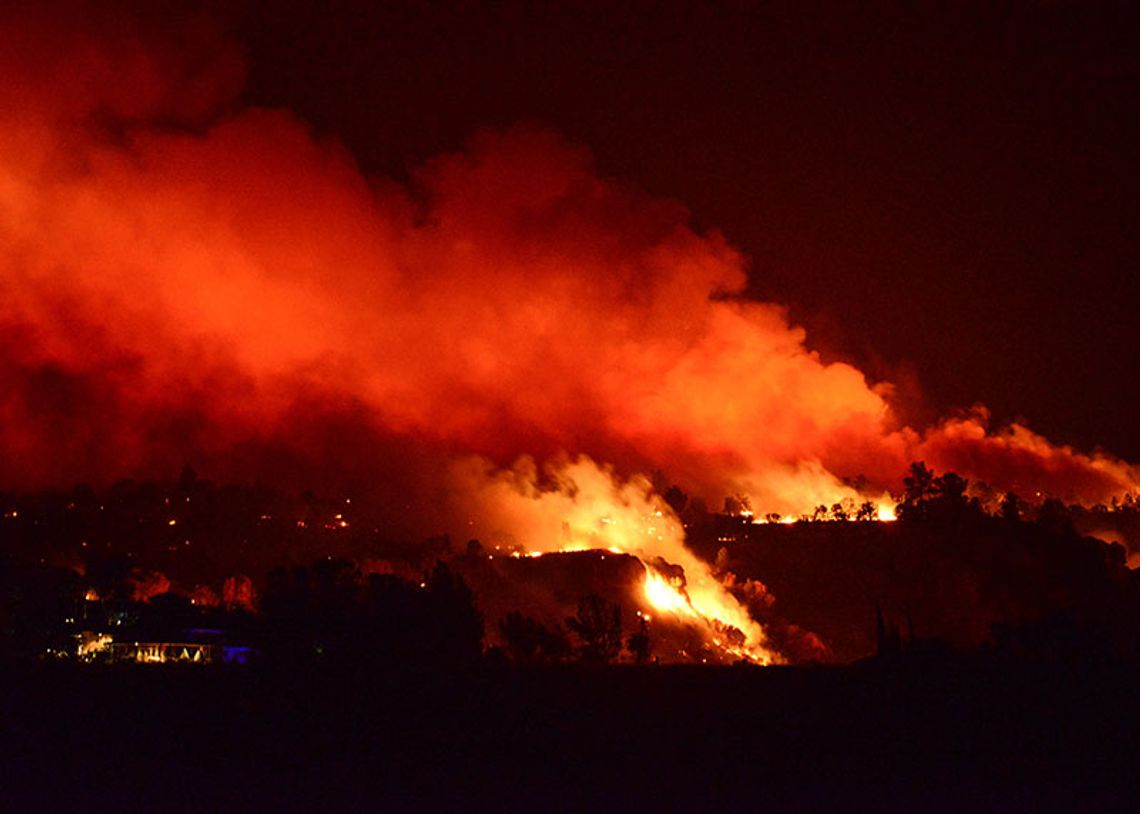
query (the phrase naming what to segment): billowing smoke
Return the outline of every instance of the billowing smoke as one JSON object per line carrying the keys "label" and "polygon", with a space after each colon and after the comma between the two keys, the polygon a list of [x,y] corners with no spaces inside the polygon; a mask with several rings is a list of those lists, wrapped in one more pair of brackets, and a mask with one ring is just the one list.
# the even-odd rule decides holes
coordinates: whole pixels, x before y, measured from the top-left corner
{"label": "billowing smoke", "polygon": [[[719,234],[693,232],[683,208],[596,173],[587,151],[538,126],[475,134],[465,150],[429,161],[407,186],[365,176],[339,143],[319,138],[287,111],[240,108],[241,62],[204,23],[182,45],[122,22],[83,18],[70,28],[24,20],[2,24],[0,105],[0,486],[20,487],[173,472],[186,461],[217,477],[289,477],[303,485],[333,477],[390,484],[416,506],[456,487],[450,462],[473,454],[502,468],[522,457],[589,456],[624,476],[658,470],[690,492],[716,502],[726,494],[747,494],[758,511],[796,513],[846,497],[875,498],[896,487],[914,458],[1004,487],[1092,502],[1136,487],[1138,471],[1114,458],[1055,447],[1020,425],[990,432],[980,409],[925,430],[910,428],[892,405],[891,385],[871,382],[853,365],[822,361],[779,306],[744,299],[747,260]],[[467,495],[487,495],[467,479]]]}

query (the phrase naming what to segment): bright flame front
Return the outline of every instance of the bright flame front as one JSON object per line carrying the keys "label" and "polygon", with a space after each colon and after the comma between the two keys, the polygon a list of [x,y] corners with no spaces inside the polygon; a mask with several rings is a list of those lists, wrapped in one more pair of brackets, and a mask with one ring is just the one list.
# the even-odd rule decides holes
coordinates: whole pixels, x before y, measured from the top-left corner
{"label": "bright flame front", "polygon": [[[646,603],[660,614],[700,628],[707,642],[728,657],[766,664],[781,662],[782,658],[768,647],[764,630],[715,576],[709,565],[684,546],[684,528],[667,504],[658,497],[647,480],[638,476],[624,481],[586,457],[582,457],[546,468],[545,481],[554,485],[541,487],[534,463],[526,459],[510,470],[496,470],[476,460],[454,472],[459,494],[472,500],[468,516],[473,518],[464,533],[477,533],[485,540],[531,554],[596,550],[635,556],[646,569],[643,590]],[[663,566],[679,570],[676,578],[663,574]]]}

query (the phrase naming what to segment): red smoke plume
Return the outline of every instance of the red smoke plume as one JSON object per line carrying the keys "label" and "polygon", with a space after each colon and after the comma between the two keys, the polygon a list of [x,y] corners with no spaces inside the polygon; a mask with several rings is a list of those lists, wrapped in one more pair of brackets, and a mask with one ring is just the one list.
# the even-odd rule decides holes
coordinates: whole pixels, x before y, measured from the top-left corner
{"label": "red smoke plume", "polygon": [[747,261],[718,233],[695,234],[683,208],[597,174],[586,151],[545,130],[528,126],[476,135],[463,152],[433,159],[405,186],[365,176],[340,144],[316,137],[289,112],[235,107],[242,71],[234,50],[203,24],[178,48],[160,33],[143,35],[120,20],[84,19],[68,30],[24,20],[3,23],[0,63],[0,197],[0,485],[21,487],[171,471],[187,461],[221,476],[269,476],[301,468],[311,480],[334,472],[375,481],[422,458],[422,481],[400,485],[426,500],[441,461],[474,453],[507,465],[520,456],[589,455],[626,473],[660,470],[684,487],[716,501],[729,492],[748,494],[758,511],[798,512],[856,494],[847,483],[863,475],[867,497],[894,488],[912,458],[1004,487],[1092,502],[1136,488],[1138,470],[1113,458],[1058,448],[1019,425],[990,433],[982,410],[923,431],[906,426],[887,383],[873,384],[852,365],[824,363],[779,306],[742,299]]}

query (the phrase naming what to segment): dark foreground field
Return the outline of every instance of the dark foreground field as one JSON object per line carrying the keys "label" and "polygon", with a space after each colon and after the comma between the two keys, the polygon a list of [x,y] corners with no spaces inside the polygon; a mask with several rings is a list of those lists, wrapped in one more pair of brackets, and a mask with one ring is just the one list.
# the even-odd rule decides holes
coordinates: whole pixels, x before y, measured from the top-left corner
{"label": "dark foreground field", "polygon": [[383,673],[363,669],[309,670],[5,667],[0,751],[4,811],[816,811],[1135,811],[1137,806],[1140,706],[1136,670],[1072,665],[1030,666],[989,657],[820,669],[686,668],[483,668],[474,674]]}

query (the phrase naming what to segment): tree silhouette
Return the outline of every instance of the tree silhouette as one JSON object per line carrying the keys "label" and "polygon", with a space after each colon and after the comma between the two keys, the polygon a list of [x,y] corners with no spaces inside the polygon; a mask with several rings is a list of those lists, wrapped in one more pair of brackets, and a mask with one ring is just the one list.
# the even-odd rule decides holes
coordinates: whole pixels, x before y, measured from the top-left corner
{"label": "tree silhouette", "polygon": [[953,472],[947,472],[937,478],[924,462],[913,462],[910,467],[910,475],[904,478],[904,492],[902,500],[898,505],[898,516],[902,519],[946,522],[956,524],[982,512],[978,499],[966,497],[970,482]]}
{"label": "tree silhouette", "polygon": [[953,504],[964,504],[966,500],[966,492],[969,482],[953,472],[947,472],[936,479],[934,484],[938,499],[944,503]]}
{"label": "tree silhouette", "polygon": [[638,630],[629,637],[626,644],[627,648],[634,658],[636,664],[642,664],[648,661],[651,653],[652,641],[648,629],[648,625],[643,615],[639,619],[640,624]]}
{"label": "tree silhouette", "polygon": [[122,555],[89,557],[86,563],[86,578],[88,583],[103,601],[119,604],[129,601],[132,595],[131,564],[129,559]]}
{"label": "tree silhouette", "polygon": [[898,504],[898,514],[900,518],[910,518],[920,516],[924,513],[928,501],[937,495],[934,472],[926,466],[925,462],[911,462],[908,476],[904,477],[904,489],[902,501]]}
{"label": "tree silhouette", "polygon": [[541,634],[543,626],[531,617],[525,616],[517,611],[511,611],[499,621],[499,628],[504,638],[508,655],[515,661],[526,662],[535,660],[541,645]]}
{"label": "tree silhouette", "polygon": [[671,485],[664,494],[663,498],[673,511],[679,515],[683,512],[688,505],[689,501],[688,495],[676,485]]}
{"label": "tree silhouette", "polygon": [[390,574],[371,575],[365,580],[351,561],[326,559],[306,568],[278,569],[271,573],[261,608],[267,650],[274,656],[289,659],[331,658],[354,661],[377,660],[392,664],[421,663],[457,666],[477,660],[482,654],[483,619],[475,605],[473,594],[462,579],[440,561],[419,586]]}
{"label": "tree silhouette", "polygon": [[1000,505],[1000,513],[1002,518],[1009,522],[1015,522],[1021,520],[1021,501],[1015,493],[1011,491],[1005,494]]}
{"label": "tree silhouette", "polygon": [[564,660],[570,651],[570,646],[564,630],[558,625],[551,629],[536,620],[517,611],[512,611],[500,620],[499,627],[504,638],[508,655],[516,662],[554,662]]}
{"label": "tree silhouette", "polygon": [[1061,536],[1071,536],[1075,534],[1071,512],[1061,501],[1054,498],[1048,498],[1042,502],[1037,512],[1037,524],[1049,532]]}
{"label": "tree silhouette", "polygon": [[611,661],[620,653],[622,645],[621,608],[619,604],[609,602],[597,594],[590,594],[579,600],[577,616],[566,619],[567,625],[576,635],[581,643],[578,650],[579,657],[583,662],[600,663]]}
{"label": "tree silhouette", "polygon": [[484,630],[484,620],[475,603],[474,595],[460,575],[454,573],[443,561],[438,561],[425,580],[425,591],[427,602],[425,622],[439,657],[445,660],[473,661],[481,655]]}

